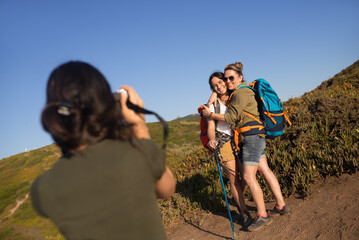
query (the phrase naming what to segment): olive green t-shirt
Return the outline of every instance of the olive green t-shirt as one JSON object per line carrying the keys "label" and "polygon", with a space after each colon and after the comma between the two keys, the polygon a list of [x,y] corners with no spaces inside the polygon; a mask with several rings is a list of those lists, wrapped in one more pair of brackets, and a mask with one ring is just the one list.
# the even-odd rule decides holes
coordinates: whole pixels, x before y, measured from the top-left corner
{"label": "olive green t-shirt", "polygon": [[51,219],[66,238],[71,240],[90,239],[102,239],[106,240],[117,239],[129,240],[136,239],[167,239],[158,208],[155,187],[156,182],[162,175],[165,169],[165,154],[153,141],[133,139],[132,143],[118,140],[105,140],[90,146],[84,150],[78,151],[69,156],[63,156],[56,162],[52,168],[36,179],[31,188],[31,195],[34,208],[42,215]]}

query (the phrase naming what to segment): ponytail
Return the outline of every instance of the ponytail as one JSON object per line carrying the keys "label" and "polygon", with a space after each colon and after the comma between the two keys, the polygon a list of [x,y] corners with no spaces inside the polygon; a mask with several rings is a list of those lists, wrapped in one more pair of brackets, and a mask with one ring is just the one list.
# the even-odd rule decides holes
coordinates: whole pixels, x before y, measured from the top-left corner
{"label": "ponytail", "polygon": [[76,149],[81,142],[82,122],[81,115],[78,109],[73,108],[69,106],[69,104],[58,102],[53,102],[46,105],[42,111],[41,120],[43,127],[45,131],[49,132],[55,141],[57,143],[64,153],[72,149]]}

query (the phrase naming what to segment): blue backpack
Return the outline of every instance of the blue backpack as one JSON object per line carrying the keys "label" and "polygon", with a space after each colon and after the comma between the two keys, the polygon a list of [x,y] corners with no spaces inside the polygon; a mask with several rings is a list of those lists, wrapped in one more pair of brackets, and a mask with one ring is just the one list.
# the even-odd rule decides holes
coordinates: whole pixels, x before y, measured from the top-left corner
{"label": "blue backpack", "polygon": [[243,110],[243,112],[253,118],[256,121],[249,123],[249,126],[244,126],[238,130],[244,135],[251,135],[255,130],[258,134],[263,132],[263,126],[267,139],[273,139],[283,134],[285,125],[284,124],[285,120],[291,125],[292,125],[284,110],[280,99],[276,93],[265,79],[257,79],[248,85],[243,85],[238,88],[246,87],[250,88],[255,92],[255,96],[258,104],[258,108],[260,116],[260,120],[259,120],[249,113]]}

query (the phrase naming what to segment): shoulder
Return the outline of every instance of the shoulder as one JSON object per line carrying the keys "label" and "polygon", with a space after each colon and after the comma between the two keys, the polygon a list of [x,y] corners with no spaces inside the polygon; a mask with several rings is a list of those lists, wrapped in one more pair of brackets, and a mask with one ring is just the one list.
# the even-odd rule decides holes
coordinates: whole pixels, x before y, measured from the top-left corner
{"label": "shoulder", "polygon": [[39,190],[41,187],[41,179],[43,178],[42,175],[38,177],[37,177],[33,183],[32,184],[30,188],[31,201],[34,208],[40,215],[45,216],[46,216],[42,209],[40,204],[41,202],[40,198],[40,194]]}
{"label": "shoulder", "polygon": [[160,149],[158,145],[151,139],[141,139],[133,138],[133,141],[138,144],[143,146],[143,147],[156,149]]}
{"label": "shoulder", "polygon": [[239,85],[237,90],[236,92],[240,91],[243,92],[250,92],[254,90],[245,82]]}
{"label": "shoulder", "polygon": [[244,83],[243,84],[242,83],[236,91],[235,91],[234,95],[238,96],[236,97],[240,97],[254,95],[254,91],[251,87]]}
{"label": "shoulder", "polygon": [[164,154],[163,151],[156,142],[151,139],[139,139],[134,137],[129,140],[131,141],[126,141],[111,139],[104,140],[99,146],[95,149],[97,154],[101,155],[102,154],[111,156],[120,154],[122,157],[131,155],[133,157],[139,157],[141,156],[146,158]]}
{"label": "shoulder", "polygon": [[238,89],[237,89],[232,93],[232,95],[233,93],[232,98],[235,97],[237,98],[243,96],[243,95],[247,95],[253,93],[253,91],[249,86],[245,85],[241,86],[241,84]]}
{"label": "shoulder", "polygon": [[155,179],[159,179],[162,175],[165,170],[165,151],[157,145],[157,143],[152,140],[144,139],[133,139],[134,143],[140,148],[143,155],[146,159],[146,161],[150,168],[153,176]]}
{"label": "shoulder", "polygon": [[153,161],[158,161],[162,163],[165,161],[165,152],[162,148],[161,149],[157,143],[150,139],[138,139],[134,138],[132,140],[134,144],[142,153],[147,158],[153,159]]}

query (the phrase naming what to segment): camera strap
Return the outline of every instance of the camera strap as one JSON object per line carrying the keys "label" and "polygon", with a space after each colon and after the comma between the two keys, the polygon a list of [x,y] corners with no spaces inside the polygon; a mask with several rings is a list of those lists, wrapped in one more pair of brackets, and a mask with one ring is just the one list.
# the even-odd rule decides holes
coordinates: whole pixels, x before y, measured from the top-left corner
{"label": "camera strap", "polygon": [[[129,98],[127,98],[126,104],[128,108],[136,112],[137,113],[147,114],[151,114],[155,115],[162,125],[164,134],[163,139],[163,144],[162,148],[165,149],[167,142],[169,131],[168,125],[166,121],[156,113],[152,111],[145,109],[137,105],[130,102]],[[115,100],[119,101],[121,97],[120,92],[121,91],[116,91],[114,94],[114,96]]]}
{"label": "camera strap", "polygon": [[137,113],[150,114],[151,114],[155,115],[162,125],[164,133],[163,139],[163,143],[162,148],[165,149],[166,145],[167,137],[168,139],[169,130],[168,125],[165,120],[156,113],[152,111],[145,109],[137,105],[136,105],[129,101],[129,99],[128,97],[126,104],[129,109],[131,109]]}

